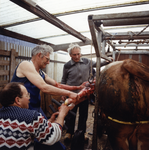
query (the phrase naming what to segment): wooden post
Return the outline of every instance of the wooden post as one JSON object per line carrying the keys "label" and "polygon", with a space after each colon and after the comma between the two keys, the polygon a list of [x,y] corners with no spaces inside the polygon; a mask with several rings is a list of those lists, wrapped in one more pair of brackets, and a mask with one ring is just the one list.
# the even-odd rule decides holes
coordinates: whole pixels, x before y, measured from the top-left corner
{"label": "wooden post", "polygon": [[11,49],[10,58],[10,68],[9,81],[10,82],[12,78],[13,74],[15,70],[16,64],[15,66],[16,62],[15,57],[16,57],[16,53],[15,49]]}

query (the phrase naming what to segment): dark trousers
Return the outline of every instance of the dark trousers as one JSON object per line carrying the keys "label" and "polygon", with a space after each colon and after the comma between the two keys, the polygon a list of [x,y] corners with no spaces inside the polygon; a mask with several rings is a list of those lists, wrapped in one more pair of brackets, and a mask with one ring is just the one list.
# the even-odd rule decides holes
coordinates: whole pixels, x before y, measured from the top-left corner
{"label": "dark trousers", "polygon": [[[85,100],[77,105],[71,110],[76,113],[78,108],[79,108],[79,115],[78,126],[78,130],[83,130],[84,134],[86,131],[86,123],[88,116],[88,99]],[[66,125],[68,128],[67,133],[74,134],[74,130],[76,117],[75,117],[70,114],[68,114],[66,120]]]}

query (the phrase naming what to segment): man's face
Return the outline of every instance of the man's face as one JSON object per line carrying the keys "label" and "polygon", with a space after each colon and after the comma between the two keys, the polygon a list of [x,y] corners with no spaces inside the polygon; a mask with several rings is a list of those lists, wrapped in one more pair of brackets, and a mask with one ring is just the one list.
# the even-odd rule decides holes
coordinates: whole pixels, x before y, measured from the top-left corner
{"label": "man's face", "polygon": [[47,67],[45,66],[50,63],[50,54],[49,53],[45,54],[47,55],[41,56],[41,67],[39,68],[43,69]]}
{"label": "man's face", "polygon": [[29,104],[30,100],[29,102],[30,96],[30,95],[26,89],[23,85],[19,85],[21,86],[21,90],[23,94],[19,101],[20,103],[21,108],[27,108],[28,109],[29,108]]}
{"label": "man's face", "polygon": [[81,50],[78,48],[74,48],[71,52],[70,56],[74,62],[79,62],[80,60],[81,54]]}

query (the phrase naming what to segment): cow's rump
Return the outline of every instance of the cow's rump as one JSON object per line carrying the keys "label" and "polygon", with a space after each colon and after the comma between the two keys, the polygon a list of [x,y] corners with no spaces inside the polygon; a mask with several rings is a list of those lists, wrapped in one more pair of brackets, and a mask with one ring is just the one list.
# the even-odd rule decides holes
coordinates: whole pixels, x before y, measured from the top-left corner
{"label": "cow's rump", "polygon": [[114,150],[145,150],[149,148],[149,90],[149,68],[143,64],[130,59],[122,61],[114,62],[106,66],[104,70],[102,71],[100,76],[99,93],[99,102],[101,109],[105,114],[107,118],[107,131],[110,142]]}

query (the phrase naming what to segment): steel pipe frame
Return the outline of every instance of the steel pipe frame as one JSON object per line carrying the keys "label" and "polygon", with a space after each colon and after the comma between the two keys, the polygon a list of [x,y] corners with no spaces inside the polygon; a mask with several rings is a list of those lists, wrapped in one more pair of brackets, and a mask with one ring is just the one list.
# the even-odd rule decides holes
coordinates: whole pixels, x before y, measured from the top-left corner
{"label": "steel pipe frame", "polygon": [[131,18],[125,19],[113,19],[115,20],[111,19],[107,20],[103,20],[102,24],[103,22],[103,26],[107,27],[108,26],[119,26],[123,25],[121,26],[128,25],[135,25],[133,24],[137,25],[144,24],[148,24],[149,22],[149,17],[146,17],[142,18],[137,18],[129,19]]}
{"label": "steel pipe frame", "polygon": [[149,11],[139,11],[139,12],[125,13],[115,13],[111,14],[97,15],[93,15],[92,20],[94,21],[98,20],[102,20],[117,19],[121,19],[136,18],[149,17]]}
{"label": "steel pipe frame", "polygon": [[[137,46],[137,47],[149,47],[149,44],[138,44],[136,43],[136,44],[128,44],[126,43],[126,44],[114,44],[115,47],[123,47],[126,46],[126,47],[136,47]],[[127,45],[126,44],[127,44]]]}
{"label": "steel pipe frame", "polygon": [[[92,40],[95,50],[97,59],[97,63],[96,65],[98,69],[97,68],[96,79],[96,90],[95,107],[95,114],[93,130],[92,148],[94,150],[98,149],[97,148],[97,131],[98,121],[97,123],[98,117],[98,112],[99,108],[98,103],[98,96],[99,98],[98,92],[100,79],[99,78],[100,69],[100,65],[101,53],[100,55],[101,49],[101,42],[103,42],[103,44],[102,51],[105,47],[105,42],[102,41],[109,40],[115,40],[130,39],[130,35],[125,35],[125,37],[117,36],[113,38],[114,37],[106,37],[105,34],[104,29],[103,31],[101,27],[102,21],[103,20],[118,19],[129,19],[129,24],[133,24],[132,23],[133,18],[139,18],[140,21],[142,17],[149,17],[149,11],[145,11],[145,12],[124,13],[116,14],[95,15],[89,15],[88,17],[88,21],[91,34],[92,38]],[[133,39],[149,39],[149,35],[145,36],[141,35],[133,37]],[[115,47],[111,42],[107,42],[112,46],[113,50],[113,56],[115,59],[115,52],[116,54]],[[119,22],[122,26],[123,21],[121,20]],[[96,33],[98,30],[98,39]],[[146,24],[146,19],[145,22]],[[134,19],[136,20],[138,19]],[[126,23],[125,25],[127,25]],[[99,43],[98,41],[99,39]]]}
{"label": "steel pipe frame", "polygon": [[149,55],[149,51],[145,50],[136,50],[138,51],[131,50],[127,51],[129,50],[122,50],[118,52],[116,50],[115,54],[121,53],[119,54],[131,54],[129,55],[138,54],[142,54]]}

